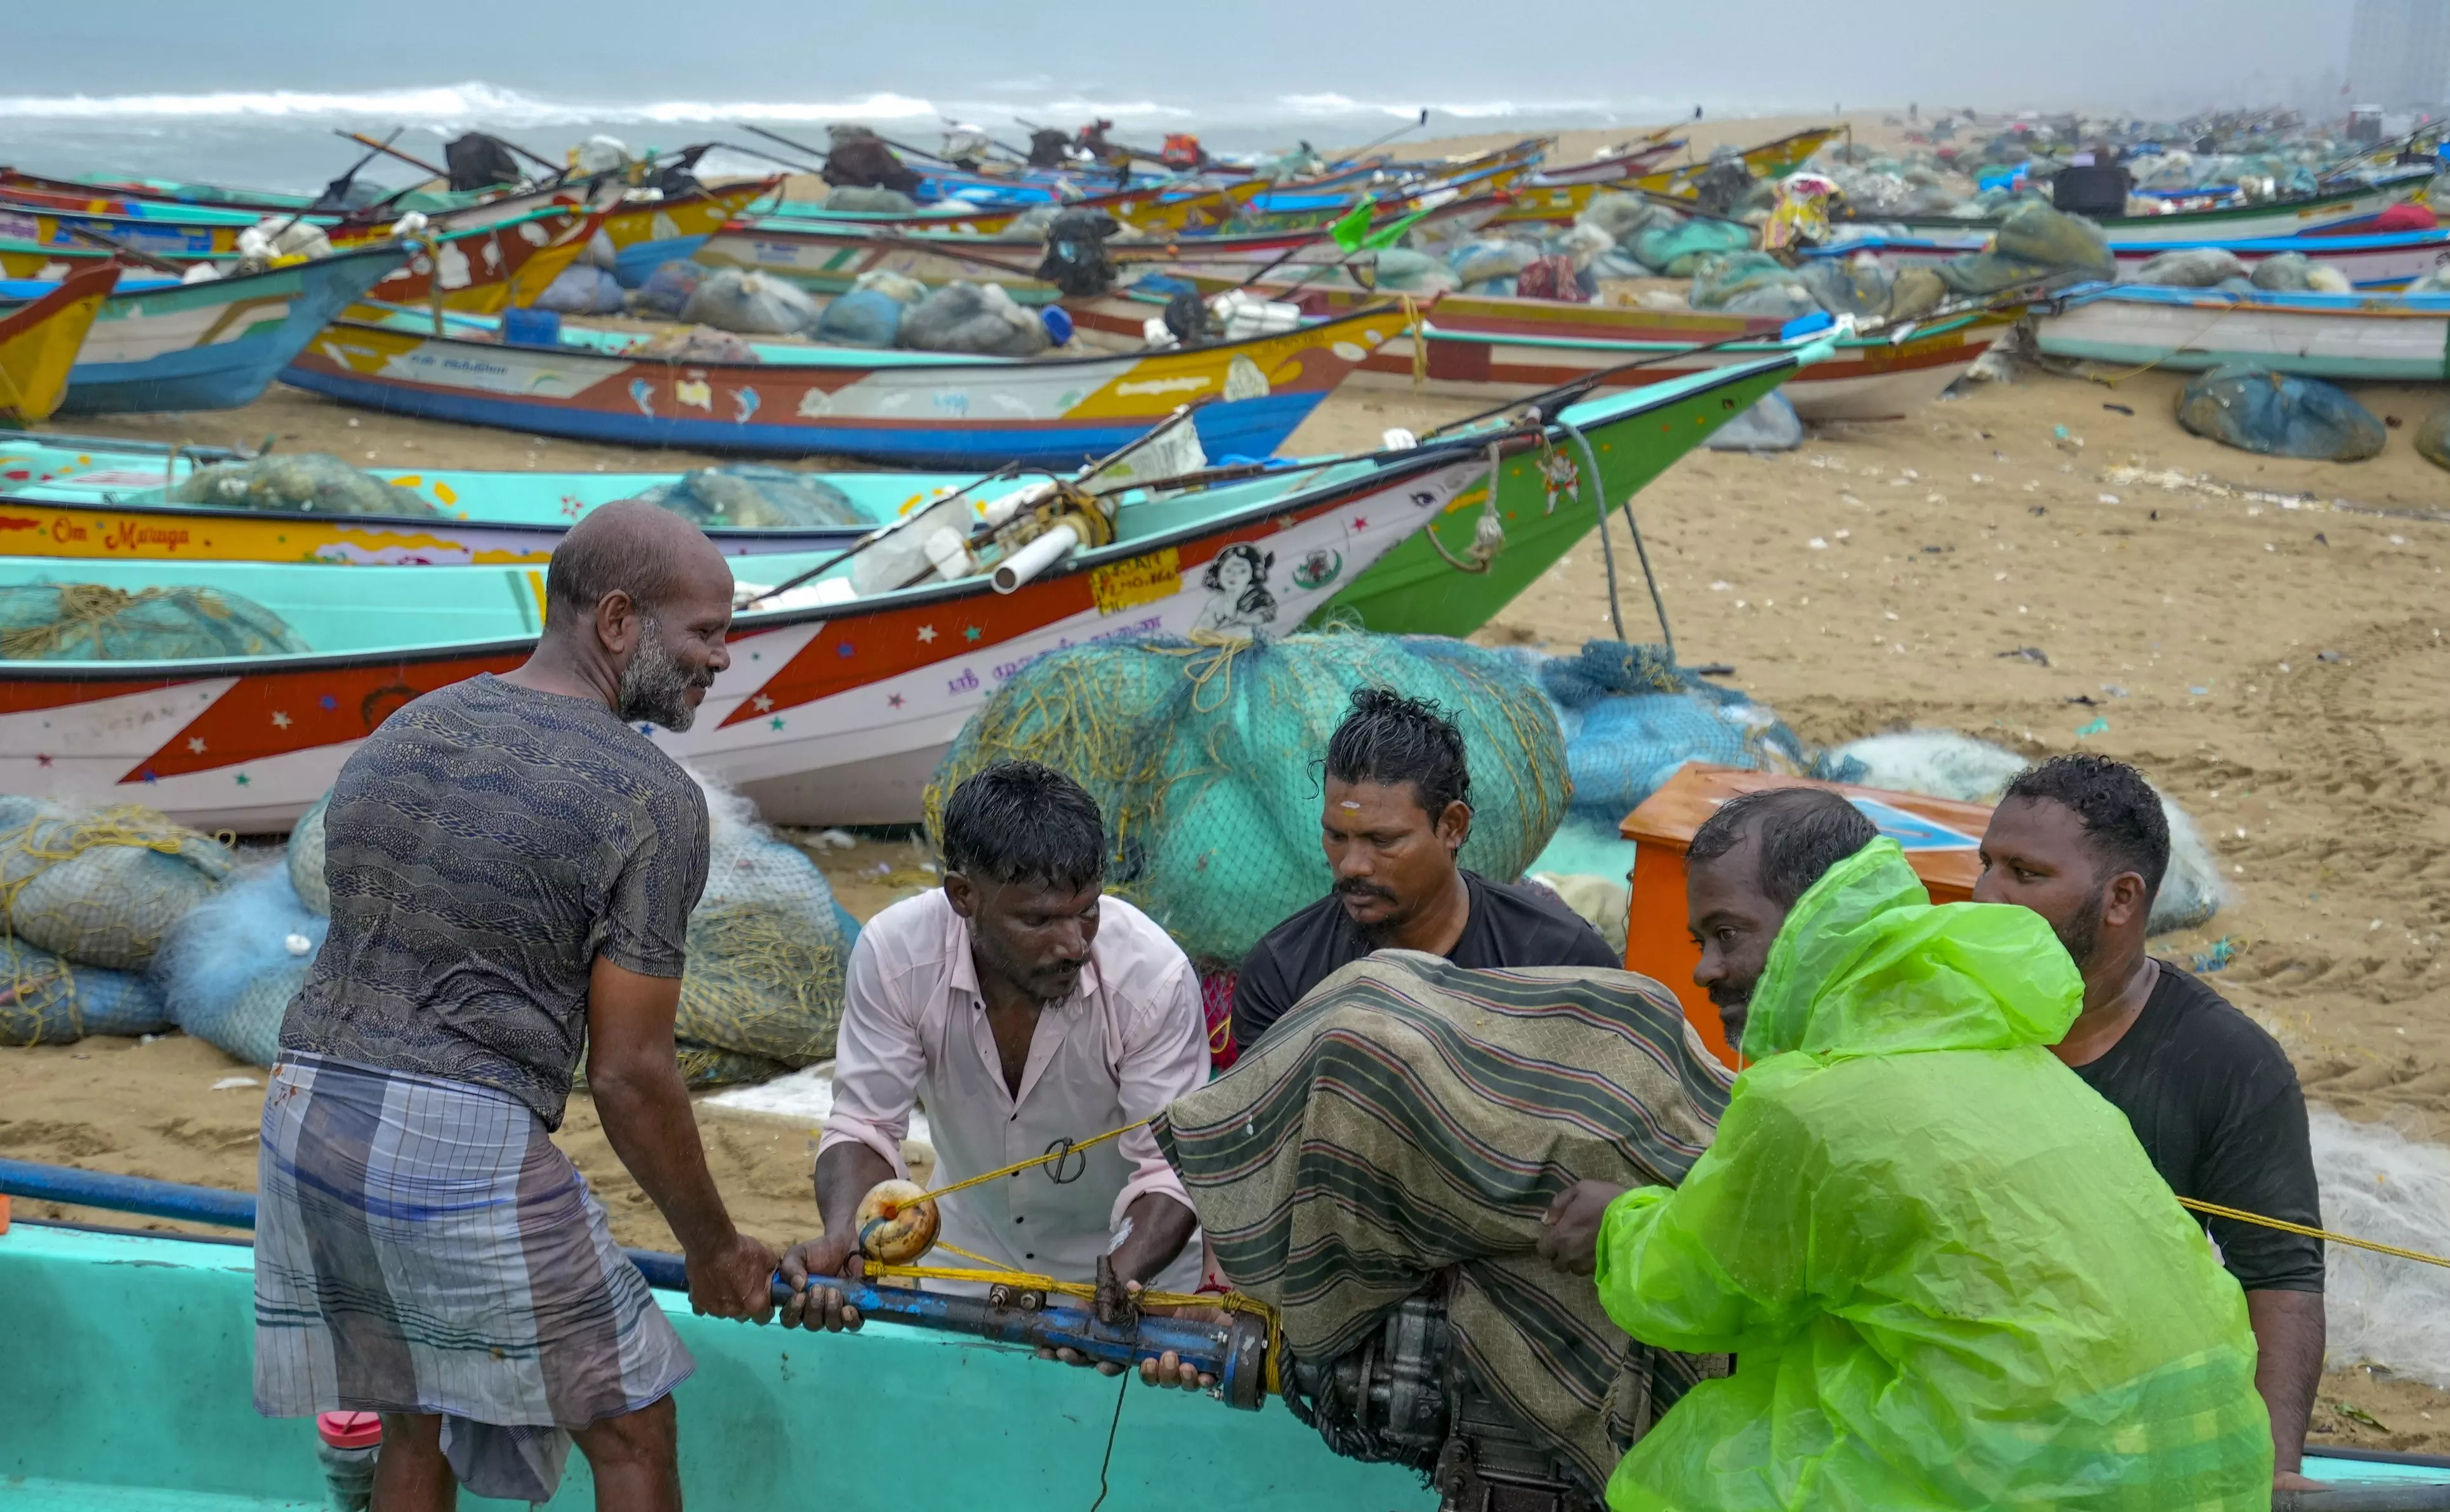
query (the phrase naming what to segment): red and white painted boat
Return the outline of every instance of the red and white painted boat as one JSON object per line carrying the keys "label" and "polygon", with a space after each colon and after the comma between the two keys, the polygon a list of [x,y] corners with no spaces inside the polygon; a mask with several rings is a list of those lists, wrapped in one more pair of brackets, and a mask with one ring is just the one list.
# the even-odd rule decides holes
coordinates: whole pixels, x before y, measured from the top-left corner
{"label": "red and white painted boat", "polygon": [[[669,750],[743,790],[775,823],[908,822],[943,748],[996,688],[1038,654],[1103,638],[1291,630],[1441,514],[1486,501],[1488,436],[1468,436],[1442,444],[1254,475],[1118,508],[1113,544],[1077,552],[1008,593],[982,574],[861,597],[841,564],[803,591],[813,603],[740,616],[731,630],[731,659],[686,733],[649,730]],[[459,625],[535,624],[544,587],[536,569],[215,564],[85,564],[86,572],[123,568],[122,584],[228,585],[321,641],[324,632],[298,605],[321,597],[329,634],[372,643],[371,649],[210,661],[0,662],[0,791],[86,802],[142,802],[197,826],[260,832],[285,828],[331,782],[355,746],[396,708],[434,688],[521,663],[535,632],[406,647],[371,629],[385,611],[423,627],[455,622],[439,610],[461,597]],[[1817,353],[1809,348],[1577,405],[1566,413],[1607,470],[1621,459],[1646,477]],[[0,559],[0,578],[60,580],[57,560]],[[1537,438],[1526,433],[1510,443],[1509,479],[1537,466]],[[1524,494],[1525,532],[1542,520],[1536,486]]]}

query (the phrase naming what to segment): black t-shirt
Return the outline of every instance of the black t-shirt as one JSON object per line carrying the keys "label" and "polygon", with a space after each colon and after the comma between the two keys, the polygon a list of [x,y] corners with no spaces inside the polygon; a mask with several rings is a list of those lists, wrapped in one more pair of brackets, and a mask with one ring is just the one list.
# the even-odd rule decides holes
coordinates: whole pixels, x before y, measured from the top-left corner
{"label": "black t-shirt", "polygon": [[[1461,937],[1447,958],[1458,966],[1474,969],[1576,965],[1622,969],[1623,960],[1588,923],[1545,893],[1490,882],[1468,869],[1461,872],[1470,896],[1469,916]],[[1233,1023],[1235,1044],[1247,1048],[1312,988],[1342,966],[1371,954],[1375,947],[1350,921],[1339,899],[1333,893],[1285,920],[1258,941],[1245,960],[1235,983]]]}
{"label": "black t-shirt", "polygon": [[[2075,1073],[2126,1115],[2155,1168],[2176,1194],[2312,1227],[2321,1227],[2318,1183],[2311,1156],[2306,1110],[2295,1072],[2281,1047],[2256,1024],[2198,979],[2164,961],[2155,987],[2134,1023],[2110,1051]],[[2324,1291],[2325,1264],[2321,1240],[2216,1216],[2206,1220],[2229,1271],[2246,1290]]]}

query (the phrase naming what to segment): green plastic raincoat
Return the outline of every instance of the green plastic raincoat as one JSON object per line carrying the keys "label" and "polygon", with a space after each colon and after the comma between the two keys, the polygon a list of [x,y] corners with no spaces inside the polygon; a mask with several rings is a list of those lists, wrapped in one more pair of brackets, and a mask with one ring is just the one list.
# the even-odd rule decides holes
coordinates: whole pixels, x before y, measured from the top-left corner
{"label": "green plastic raincoat", "polygon": [[1790,911],[1755,995],[1742,1048],[1758,1060],[1739,1080],[1714,1142],[1679,1189],[1638,1188],[1610,1205],[1598,1244],[1600,1298],[1619,1326],[1655,1347],[1738,1354],[1736,1374],[1700,1386],[1623,1460],[1607,1489],[1613,1512],[1640,1509],[2249,1508],[2269,1508],[2273,1457],[2243,1295],[2150,1165],[2124,1118],[2050,1054],[2081,1007],[2080,978],[2038,915],[2000,904],[1934,906],[1896,843],[1884,839],[1832,869]]}

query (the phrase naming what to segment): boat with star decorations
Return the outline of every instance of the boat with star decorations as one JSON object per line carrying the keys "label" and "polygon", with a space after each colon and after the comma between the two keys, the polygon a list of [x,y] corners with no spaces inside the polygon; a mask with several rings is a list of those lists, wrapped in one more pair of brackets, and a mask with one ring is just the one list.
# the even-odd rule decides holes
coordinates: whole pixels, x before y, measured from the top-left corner
{"label": "boat with star decorations", "polygon": [[[1274,604],[1263,630],[1290,630],[1334,601],[1435,603],[1410,576],[1371,586],[1378,565],[1434,522],[1460,538],[1466,554],[1436,572],[1476,591],[1444,630],[1466,633],[1594,526],[1594,502],[1609,510],[1818,354],[1810,347],[1565,407],[1551,426],[1508,426],[1314,466],[1225,468],[1208,485],[1114,494],[1109,540],[1039,562],[1044,570],[1001,592],[992,566],[1019,568],[1034,542],[969,575],[870,592],[860,582],[862,557],[836,559],[782,609],[743,611],[730,630],[731,658],[687,733],[655,732],[656,742],[743,791],[775,823],[906,822],[918,816],[922,785],[962,723],[1011,674],[1039,653],[1105,636],[1189,632],[1241,598],[1203,583],[1208,567],[1232,547],[1257,560]],[[544,595],[542,569],[93,562],[78,564],[77,602],[104,613],[123,595],[197,588],[244,598],[282,619],[311,651],[215,661],[12,661],[0,664],[0,790],[95,802],[139,799],[185,823],[251,833],[284,827],[325,790],[349,752],[393,709],[427,689],[520,663],[534,645]],[[62,582],[57,559],[0,558],[0,583]],[[914,514],[902,529],[926,532],[976,503],[949,499]],[[760,560],[757,581],[788,582],[791,557]],[[1491,528],[1505,534],[1493,555],[1472,556],[1470,544]],[[1555,463],[1588,456],[1569,481]]]}

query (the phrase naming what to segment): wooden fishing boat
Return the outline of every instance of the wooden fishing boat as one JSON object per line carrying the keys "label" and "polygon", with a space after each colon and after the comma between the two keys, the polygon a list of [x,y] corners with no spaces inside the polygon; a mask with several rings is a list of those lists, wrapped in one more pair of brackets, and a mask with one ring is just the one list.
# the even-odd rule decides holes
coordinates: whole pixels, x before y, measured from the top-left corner
{"label": "wooden fishing boat", "polygon": [[[1290,630],[1333,601],[1422,615],[1449,603],[1448,632],[1467,632],[1592,527],[1594,499],[1612,506],[1814,357],[1808,349],[1566,407],[1546,434],[1471,434],[1429,446],[1278,471],[1229,470],[1208,487],[1118,495],[1112,543],[1075,552],[1008,593],[983,574],[861,596],[857,558],[835,562],[787,609],[743,613],[732,627],[732,656],[689,732],[654,738],[745,792],[776,823],[909,822],[935,762],[970,713],[1032,656],[1099,637],[1215,630]],[[314,652],[210,662],[13,662],[0,665],[0,791],[101,800],[135,796],[186,823],[254,832],[283,827],[324,790],[351,750],[390,710],[427,688],[519,663],[532,645],[544,599],[541,569],[91,561],[78,576],[126,591],[191,585],[245,597],[280,615]],[[1434,521],[1468,544],[1439,592],[1405,579],[1371,588],[1372,565]],[[1257,550],[1271,603],[1262,613],[1237,592],[1204,586],[1206,565],[1240,543]],[[1482,513],[1494,513],[1508,539],[1483,572],[1468,550]],[[1565,425],[1586,440],[1597,473],[1587,493],[1566,485],[1553,459],[1582,456]],[[0,581],[61,580],[56,559],[0,559]],[[786,582],[795,559],[777,555],[756,564],[757,581]],[[1488,498],[1490,444],[1502,451],[1497,499]]]}
{"label": "wooden fishing boat", "polygon": [[733,453],[790,456],[829,455],[910,464],[1075,466],[1142,435],[1186,401],[1209,397],[1197,423],[1208,455],[1269,456],[1396,325],[1390,305],[1293,332],[1186,352],[1021,361],[923,352],[761,343],[755,363],[682,362],[634,354],[640,339],[608,331],[565,330],[565,344],[545,349],[433,334],[404,316],[385,325],[340,320],[307,347],[283,375],[285,382],[374,409],[556,436]]}
{"label": "wooden fishing boat", "polygon": [[[700,249],[696,262],[761,270],[822,294],[846,293],[865,272],[890,271],[936,287],[957,280],[1000,285],[1016,300],[1036,304],[1059,298],[1056,286],[1036,277],[1045,252],[1042,242],[1023,237],[965,236],[957,233],[882,231],[863,226],[781,226],[768,221],[752,228],[726,228]],[[1272,269],[1300,271],[1343,262],[1349,254],[1322,230],[1308,228],[1106,242],[1106,256],[1120,269],[1178,266],[1240,281]],[[1457,196],[1427,204],[1408,198],[1377,209],[1371,226],[1384,227],[1416,209],[1425,211],[1413,233],[1429,241],[1465,236],[1499,214],[1505,202],[1494,196]]]}
{"label": "wooden fishing boat", "polygon": [[[1632,386],[1723,364],[1746,362],[1780,345],[1781,318],[1449,293],[1439,297],[1370,354],[1349,382],[1357,388],[1404,391],[1493,402],[1522,397],[1641,358],[1656,360],[1604,382]],[[1801,417],[1816,420],[1892,420],[1917,412],[1958,378],[2012,326],[2021,312],[2013,308],[1929,317],[1905,331],[1842,339],[1832,355],[1796,377],[1784,391]],[[1079,328],[1109,341],[1135,342],[1162,295],[1127,293],[1065,303]],[[1291,301],[1313,317],[1333,314],[1370,297],[1350,287],[1259,285],[1252,293]],[[1205,294],[1222,292],[1232,281],[1205,277],[1186,281]],[[1427,351],[1415,371],[1415,342]]]}
{"label": "wooden fishing boat", "polygon": [[[694,1504],[740,1512],[800,1512],[809,1486],[843,1481],[842,1444],[902,1468],[888,1497],[851,1500],[916,1512],[1164,1505],[1192,1483],[1210,1512],[1430,1512],[1440,1498],[1408,1468],[1342,1458],[1259,1383],[1239,1380],[1237,1349],[1215,1396],[1145,1388],[1036,1360],[1039,1344],[1071,1338],[1131,1357],[1150,1347],[1157,1325],[1100,1335],[1060,1297],[1048,1312],[995,1308],[959,1314],[942,1298],[885,1286],[866,1289],[870,1321],[852,1335],[745,1327],[692,1314],[677,1256],[629,1251],[699,1367],[675,1392],[683,1494]],[[22,1214],[39,1198],[80,1198],[76,1209],[173,1218],[216,1231],[175,1233],[25,1217],[0,1228],[0,1289],[14,1300],[11,1370],[0,1374],[0,1412],[17,1430],[0,1441],[0,1486],[22,1512],[294,1512],[329,1503],[311,1423],[261,1418],[252,1409],[255,1195],[21,1161],[0,1161],[0,1190],[19,1192]],[[2331,1490],[2275,1496],[2275,1512],[2415,1512],[2450,1506],[2450,1459],[2309,1445],[2302,1470]],[[547,1512],[575,1512],[594,1504],[591,1472],[575,1454]],[[183,1407],[130,1428],[125,1407],[176,1381]]]}
{"label": "wooden fishing boat", "polygon": [[1654,171],[1685,144],[1683,139],[1669,139],[1670,127],[1654,131],[1624,151],[1573,165],[1543,167],[1523,185],[1526,188],[1568,185],[1586,183],[1603,184],[1642,177]]}
{"label": "wooden fishing boat", "polygon": [[67,395],[73,365],[99,311],[119,278],[116,266],[91,268],[62,282],[55,290],[0,318],[0,425],[38,425],[57,410]]}
{"label": "wooden fishing boat", "polygon": [[[368,475],[415,494],[434,514],[336,515],[168,502],[171,486],[204,467],[237,459],[233,453],[210,448],[175,448],[102,438],[0,432],[0,547],[20,555],[77,559],[317,563],[328,565],[494,565],[545,562],[570,526],[601,504],[630,498],[676,480],[676,473],[519,472],[458,469],[381,470]],[[745,557],[846,548],[865,533],[972,480],[976,475],[857,472],[804,475],[846,503],[857,522],[829,526],[741,528],[708,525],[707,533],[726,554]]]}
{"label": "wooden fishing boat", "polygon": [[[1242,1411],[1195,1393],[1153,1389],[1036,1360],[1034,1348],[879,1319],[853,1335],[749,1327],[693,1315],[686,1291],[654,1294],[698,1366],[676,1392],[682,1489],[690,1505],[734,1512],[800,1512],[813,1487],[844,1481],[843,1444],[901,1469],[892,1501],[906,1512],[1030,1511],[1161,1505],[1194,1483],[1206,1512],[1430,1512],[1438,1501],[1411,1470],[1339,1458],[1280,1401]],[[252,1408],[254,1254],[246,1240],[64,1227],[21,1219],[0,1231],[0,1287],[12,1299],[10,1369],[1,1373],[0,1497],[16,1512],[300,1512],[328,1504],[313,1422],[262,1418]],[[577,1512],[594,1505],[590,1466],[574,1452],[550,1512]],[[131,1429],[125,1404],[157,1398],[175,1381],[180,1405]],[[463,1507],[507,1507],[463,1495]]]}
{"label": "wooden fishing boat", "polygon": [[[405,243],[382,237],[338,243],[344,249],[398,252],[396,263],[371,292],[386,301],[475,314],[492,314],[510,306],[529,304],[587,249],[591,238],[609,223],[611,212],[588,213],[569,204],[552,204],[510,221],[422,232]],[[122,255],[106,246],[72,241],[67,244],[0,241],[0,268],[10,274],[10,295],[24,298],[29,291],[14,286],[16,281],[56,279],[74,269],[122,260]],[[123,293],[175,284],[177,281],[149,270],[122,280]],[[209,262],[224,271],[239,264],[235,250],[180,262]],[[351,313],[379,319],[378,310],[360,306]]]}
{"label": "wooden fishing boat", "polygon": [[[2338,270],[2356,289],[2393,290],[2450,263],[2450,228],[2365,235],[2308,235],[2248,240],[2219,240],[2196,242],[2112,242],[2110,248],[2118,262],[2120,281],[2130,281],[2153,257],[2179,251],[2208,249],[2229,252],[2249,270],[2270,258],[2295,253]],[[1984,247],[1989,238],[1977,235],[1953,238],[1903,238],[1876,235],[1811,250],[1806,256],[1838,259],[1869,252],[1896,264],[1938,263]]]}
{"label": "wooden fishing boat", "polygon": [[[440,239],[447,283],[455,256],[466,261],[472,281],[509,277],[533,251],[554,243],[562,229],[602,213],[581,243],[599,230],[614,248],[617,278],[633,287],[664,262],[689,260],[715,231],[781,182],[767,179],[670,198],[612,186],[591,196],[573,190],[540,190],[503,197],[436,217],[420,240]],[[185,206],[138,206],[133,214],[0,204],[0,271],[16,278],[48,276],[42,270],[59,261],[112,255],[113,245],[173,262],[235,261],[240,233],[259,223],[253,214]],[[336,247],[370,244],[390,239],[394,222],[354,223],[315,216]],[[536,293],[560,270],[556,268],[533,281]],[[530,243],[522,253],[510,237]]]}
{"label": "wooden fishing boat", "polygon": [[[2097,223],[2113,242],[2178,244],[2213,241],[2264,240],[2352,226],[2408,198],[2431,181],[2427,171],[2365,185],[2353,186],[2307,198],[2164,214],[2101,217]],[[1938,217],[1878,222],[1883,228],[1903,227],[1910,236],[1948,238],[1996,230],[1997,220]]]}
{"label": "wooden fishing boat", "polygon": [[253,274],[191,284],[155,282],[105,300],[70,375],[68,391],[57,413],[66,415],[233,408],[252,401],[320,330],[406,258],[406,250],[396,243],[365,247]]}
{"label": "wooden fishing boat", "polygon": [[[1496,218],[1498,223],[1560,223],[1573,222],[1601,193],[1636,192],[1690,201],[1696,198],[1695,183],[1709,164],[1698,162],[1604,180],[1547,175],[1515,184],[1510,204]],[[1776,178],[1797,167],[1840,133],[1839,128],[1814,128],[1755,146],[1741,155],[1746,167],[1757,178]]]}
{"label": "wooden fishing boat", "polygon": [[2405,382],[2450,381],[2450,294],[2373,294],[2249,293],[2127,284],[2094,284],[2037,307],[2037,341],[2044,354],[2129,367],[2154,366],[2191,371],[2246,363],[2323,378]]}

